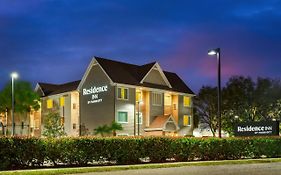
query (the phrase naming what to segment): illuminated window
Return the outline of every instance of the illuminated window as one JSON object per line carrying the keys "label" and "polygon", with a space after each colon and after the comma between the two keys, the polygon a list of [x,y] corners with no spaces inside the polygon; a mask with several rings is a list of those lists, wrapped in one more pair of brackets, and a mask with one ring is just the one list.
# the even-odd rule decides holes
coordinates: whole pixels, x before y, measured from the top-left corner
{"label": "illuminated window", "polygon": [[153,92],[151,93],[152,97],[152,105],[157,106],[161,106],[162,104],[162,94],[161,93],[157,93]]}
{"label": "illuminated window", "polygon": [[136,94],[136,101],[138,102],[142,101],[142,95],[141,91],[137,91]]}
{"label": "illuminated window", "polygon": [[119,111],[118,113],[117,120],[118,123],[128,123],[128,112]]}
{"label": "illuminated window", "polygon": [[117,96],[118,99],[128,100],[128,88],[118,87]]}
{"label": "illuminated window", "polygon": [[184,96],[184,101],[183,99],[184,105],[184,107],[190,107],[191,105],[191,98],[186,96]]}
{"label": "illuminated window", "polygon": [[186,126],[190,126],[191,124],[191,117],[188,115],[184,115],[183,118],[183,125]]}
{"label": "illuminated window", "polygon": [[169,95],[165,94],[164,99],[164,105],[166,106],[170,106],[172,104],[172,100],[171,95]]}
{"label": "illuminated window", "polygon": [[52,99],[48,99],[47,102],[47,108],[49,109],[53,108],[53,100]]}
{"label": "illuminated window", "polygon": [[65,97],[60,97],[60,105],[61,107],[65,106]]}

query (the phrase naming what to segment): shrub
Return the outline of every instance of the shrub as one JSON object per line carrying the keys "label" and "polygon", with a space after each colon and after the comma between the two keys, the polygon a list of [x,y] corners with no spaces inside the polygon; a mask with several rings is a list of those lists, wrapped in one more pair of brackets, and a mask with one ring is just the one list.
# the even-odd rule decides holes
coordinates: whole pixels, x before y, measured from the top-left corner
{"label": "shrub", "polygon": [[182,161],[203,160],[239,159],[244,158],[277,157],[281,157],[281,137],[263,137],[241,138],[226,138],[222,139],[214,138],[198,138],[176,137],[108,137],[100,138],[102,137],[56,138],[42,138],[8,137],[0,137],[0,170],[15,169],[20,169],[48,165],[59,166],[83,166],[95,164],[131,164],[140,163],[144,160],[152,162]]}

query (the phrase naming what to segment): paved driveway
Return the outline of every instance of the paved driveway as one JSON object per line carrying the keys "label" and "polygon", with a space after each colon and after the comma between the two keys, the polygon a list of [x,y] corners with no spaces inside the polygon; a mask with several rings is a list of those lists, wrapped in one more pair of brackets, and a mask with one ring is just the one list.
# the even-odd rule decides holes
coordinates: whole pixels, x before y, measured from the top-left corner
{"label": "paved driveway", "polygon": [[90,173],[78,174],[81,175],[281,175],[281,163],[261,163],[257,164],[250,164],[232,165],[228,165],[206,166],[190,166],[171,168],[148,169],[130,170],[120,171],[108,172]]}

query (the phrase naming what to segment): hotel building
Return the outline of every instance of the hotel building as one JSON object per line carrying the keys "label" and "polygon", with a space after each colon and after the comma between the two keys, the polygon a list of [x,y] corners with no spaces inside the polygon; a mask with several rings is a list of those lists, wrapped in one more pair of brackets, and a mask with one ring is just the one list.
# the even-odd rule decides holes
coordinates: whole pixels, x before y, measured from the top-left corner
{"label": "hotel building", "polygon": [[41,110],[32,113],[30,125],[32,129],[31,135],[40,136],[44,128],[44,117],[51,111],[58,112],[61,116],[61,122],[67,135],[71,136],[86,135],[92,135],[94,129],[105,124],[109,125],[114,121],[123,125],[123,130],[117,132],[117,135],[183,135],[193,135],[193,106],[192,99],[195,95],[176,73],[163,71],[159,64],[155,62],[143,65],[135,65],[111,60],[97,57],[94,57],[81,80],[63,84],[37,83],[35,90],[42,98]]}

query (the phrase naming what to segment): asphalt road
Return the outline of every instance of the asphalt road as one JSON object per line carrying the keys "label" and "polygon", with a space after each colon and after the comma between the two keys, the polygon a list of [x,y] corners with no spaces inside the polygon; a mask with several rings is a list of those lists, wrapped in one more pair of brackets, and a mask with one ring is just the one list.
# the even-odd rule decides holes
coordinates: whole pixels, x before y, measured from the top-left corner
{"label": "asphalt road", "polygon": [[278,163],[269,163],[247,164],[226,165],[206,166],[190,166],[171,168],[148,169],[129,170],[121,171],[105,172],[93,173],[75,174],[78,175],[281,175],[281,164],[280,162]]}

